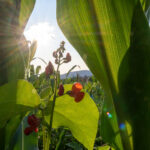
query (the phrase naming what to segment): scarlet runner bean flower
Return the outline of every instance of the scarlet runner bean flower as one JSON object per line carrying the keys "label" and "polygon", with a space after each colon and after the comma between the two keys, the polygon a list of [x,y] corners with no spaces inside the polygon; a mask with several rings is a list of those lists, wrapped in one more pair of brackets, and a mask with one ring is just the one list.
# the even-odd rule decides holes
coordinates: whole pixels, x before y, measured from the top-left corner
{"label": "scarlet runner bean flower", "polygon": [[40,119],[35,116],[36,115],[30,115],[32,116],[28,116],[27,123],[28,121],[29,127],[25,128],[24,133],[26,135],[28,135],[32,133],[33,131],[38,132],[38,127],[40,124]]}
{"label": "scarlet runner bean flower", "polygon": [[31,127],[27,127],[26,129],[25,127],[24,134],[27,135],[28,135],[33,132],[33,129]]}
{"label": "scarlet runner bean flower", "polygon": [[64,63],[67,63],[71,61],[71,56],[68,52],[66,55],[65,61],[64,59]]}
{"label": "scarlet runner bean flower", "polygon": [[72,87],[72,91],[69,91],[69,95],[75,98],[75,102],[80,102],[84,97],[85,93],[80,91],[84,88],[83,87],[80,83],[76,82],[77,83],[74,83]]}
{"label": "scarlet runner bean flower", "polygon": [[59,88],[58,95],[61,96],[64,94],[64,89],[63,84],[60,84]]}
{"label": "scarlet runner bean flower", "polygon": [[49,61],[49,63],[45,69],[45,73],[47,77],[48,77],[48,76],[53,74],[54,70],[53,64]]}
{"label": "scarlet runner bean flower", "polygon": [[78,82],[75,82],[72,87],[72,92],[75,93],[80,92],[83,88],[82,84]]}
{"label": "scarlet runner bean flower", "polygon": [[78,92],[77,94],[76,92],[75,98],[75,102],[80,102],[84,97],[85,93],[83,92]]}

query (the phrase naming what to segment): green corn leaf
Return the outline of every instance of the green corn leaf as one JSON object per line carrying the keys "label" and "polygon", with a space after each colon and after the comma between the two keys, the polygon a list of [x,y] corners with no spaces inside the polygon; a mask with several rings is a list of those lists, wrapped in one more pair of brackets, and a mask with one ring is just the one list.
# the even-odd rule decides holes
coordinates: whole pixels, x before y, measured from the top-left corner
{"label": "green corn leaf", "polygon": [[20,29],[19,22],[20,5],[20,1],[13,0],[11,1],[0,1],[0,34],[0,60],[0,85],[4,84],[13,80],[19,79],[23,79],[24,77],[24,72],[27,60],[26,60],[24,55],[27,53],[29,53],[29,48],[26,40],[24,36],[22,35],[23,31]]}
{"label": "green corn leaf", "polygon": [[20,27],[25,27],[26,24],[31,14],[35,4],[35,0],[21,0],[21,3],[19,17],[19,21]]}
{"label": "green corn leaf", "polygon": [[[106,108],[107,108],[106,112],[111,110],[111,113],[114,119],[110,119],[109,122],[113,132],[107,132],[107,128],[103,133],[102,137],[103,136],[106,141],[112,141],[111,144],[116,145],[116,149],[123,149],[122,146],[121,137],[117,134],[110,135],[110,133],[118,133],[119,130],[115,111],[113,106],[112,98],[112,94],[118,92],[118,82],[117,82],[119,66],[130,44],[130,34],[133,11],[135,5],[135,1],[129,1],[124,0],[122,1],[118,0],[114,2],[115,1],[110,1],[106,0],[106,1],[101,0],[87,1],[82,2],[78,0],[78,1],[74,2],[69,0],[65,1],[57,1],[57,21],[63,32],[71,43],[78,51],[95,76],[97,77],[103,86],[103,88],[107,91],[107,95]],[[112,135],[117,140],[111,139]],[[104,123],[104,127],[106,126]]]}
{"label": "green corn leaf", "polygon": [[[123,150],[140,149],[149,149],[150,145],[148,141],[150,138],[150,129],[149,131],[150,122],[148,118],[150,114],[149,103],[150,96],[148,94],[150,82],[149,68],[150,64],[149,58],[150,56],[149,52],[150,48],[149,27],[143,11],[140,2],[136,0],[118,0],[114,1],[104,0],[83,1],[77,0],[76,1],[70,0],[57,0],[57,21],[63,32],[67,38],[80,54],[94,75],[98,78],[107,94],[105,101],[103,113],[101,121],[101,134],[105,141],[108,142],[118,150],[125,149]],[[107,119],[107,112],[111,113],[113,119]]]}

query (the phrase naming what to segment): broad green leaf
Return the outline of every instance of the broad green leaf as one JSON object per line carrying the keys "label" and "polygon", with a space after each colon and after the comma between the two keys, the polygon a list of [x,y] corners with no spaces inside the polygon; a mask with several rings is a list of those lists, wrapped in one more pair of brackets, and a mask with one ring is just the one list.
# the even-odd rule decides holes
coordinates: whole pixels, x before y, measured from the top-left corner
{"label": "broad green leaf", "polygon": [[3,126],[7,120],[8,120],[12,117],[22,113],[24,113],[32,109],[37,107],[40,103],[40,98],[36,91],[32,85],[33,84],[31,84],[24,80],[17,80],[19,81],[14,81],[6,84],[0,87],[0,123]]}
{"label": "broad green leaf", "polygon": [[150,72],[149,68],[150,64],[150,32],[149,23],[148,23],[141,6],[139,2],[134,12],[134,14],[132,24],[132,28],[131,45],[126,54],[120,66],[118,77],[118,81],[120,90],[119,97],[121,101],[120,106],[119,106],[122,110],[122,112],[127,115],[126,116],[125,124],[131,128],[127,129],[127,133],[132,131],[133,138],[132,138],[130,133],[129,135],[130,141],[133,140],[133,149],[150,149],[150,145],[149,141],[150,137],[150,118],[149,120],[150,112],[150,91],[149,93],[150,87]]}
{"label": "broad green leaf", "polygon": [[145,12],[149,9],[150,5],[150,1],[148,0],[140,0],[142,7]]}
{"label": "broad green leaf", "polygon": [[[107,119],[102,121],[103,131],[102,135],[106,142],[110,142],[117,150],[124,149],[144,149],[149,148],[150,145],[148,141],[150,138],[149,130],[150,122],[148,118],[150,114],[149,103],[150,96],[148,92],[150,89],[150,73],[149,69],[150,63],[149,59],[150,55],[149,52],[150,48],[149,35],[149,27],[143,11],[140,2],[136,0],[115,0],[117,1],[103,0],[84,1],[76,0],[77,1],[69,0],[57,0],[57,17],[58,23],[63,32],[70,42],[78,51],[92,72],[99,80],[103,86],[107,96],[105,102],[105,107],[103,111],[105,118],[108,111],[112,114],[112,119]],[[111,137],[107,129],[104,130],[105,126],[110,127],[111,129]],[[125,128],[123,130],[118,128],[119,124],[124,124]],[[128,126],[131,126],[131,134],[129,134]],[[131,142],[132,136],[133,134],[133,145]],[[114,138],[118,138],[115,141]],[[145,137],[141,139],[140,137]]]}
{"label": "broad green leaf", "polygon": [[150,0],[140,0],[143,10],[145,13],[147,20],[150,21]]}
{"label": "broad green leaf", "polygon": [[39,95],[40,95],[41,99],[44,99],[48,98],[51,91],[51,88],[49,87],[45,87],[47,88],[42,89]]}
{"label": "broad green leaf", "polygon": [[111,1],[107,0],[103,1],[104,0],[94,0],[92,1],[88,0],[83,2],[79,0],[76,1],[72,0],[57,0],[57,21],[63,32],[68,39],[78,51],[92,71],[101,82],[105,88],[109,88],[109,82],[112,82],[114,85],[114,90],[118,90],[118,85],[117,81],[119,66],[123,57],[125,53],[129,47],[130,41],[130,33],[133,11],[135,4],[136,0],[121,0]]}
{"label": "broad green leaf", "polygon": [[21,3],[19,17],[19,23],[21,27],[24,27],[26,24],[31,14],[34,7],[35,1],[36,0],[21,0]]}
{"label": "broad green leaf", "polygon": [[[68,95],[64,95],[57,98],[56,101],[54,113],[53,126],[55,128],[62,126],[66,127],[70,129],[74,137],[86,147],[87,149],[92,150],[93,150],[93,147],[97,131],[99,117],[99,113],[97,108],[94,102],[86,92],[84,98],[81,102],[77,103],[73,100],[75,99],[71,97]],[[71,90],[72,85],[64,85],[65,91],[67,91]],[[46,117],[48,122],[49,124],[49,116]]]}
{"label": "broad green leaf", "polygon": [[6,126],[5,129],[5,150],[10,150],[10,148],[11,142],[12,142],[17,129],[18,128],[20,124],[22,119],[23,119],[23,115],[18,115],[14,117],[13,117],[8,121]]}
{"label": "broad green leaf", "polygon": [[[99,149],[97,150],[110,150],[110,147],[111,146],[102,146],[97,148]],[[113,149],[111,148],[113,150],[115,149]]]}
{"label": "broad green leaf", "polygon": [[13,80],[19,79],[23,79],[24,77],[24,72],[26,64],[25,65],[26,60],[24,58],[24,53],[28,53],[29,52],[29,48],[27,42],[25,38],[22,34],[22,32],[19,25],[19,21],[20,5],[20,0],[7,0],[5,1],[0,1],[0,34],[0,60],[0,85],[4,84]]}
{"label": "broad green leaf", "polygon": [[33,131],[30,135],[26,136],[24,133],[24,129],[29,126],[27,122],[27,118],[26,116],[20,125],[17,131],[14,136],[14,137],[13,141],[14,140],[11,146],[12,146],[11,149],[14,150],[23,150],[21,149],[28,150],[38,150],[38,133],[36,133]]}
{"label": "broad green leaf", "polygon": [[83,149],[79,143],[73,141],[73,142],[65,144],[67,145],[67,146],[75,150],[83,150]]}
{"label": "broad green leaf", "polygon": [[[103,1],[104,0],[98,0],[90,1],[90,0],[82,2],[79,0],[75,1],[71,0],[62,0],[57,2],[57,19],[58,23],[62,30],[65,35],[71,43],[77,50],[80,54],[92,72],[99,80],[103,86],[103,87],[107,93],[107,101],[105,102],[108,110],[107,111],[111,110],[113,118],[109,120],[110,125],[114,133],[117,133],[119,130],[116,115],[112,98],[115,94],[119,92],[118,85],[118,75],[119,67],[124,56],[126,52],[130,45],[130,34],[133,11],[136,3],[136,1],[132,0],[121,0],[111,1],[107,0]],[[118,134],[117,143],[113,144],[118,146],[115,148],[123,149],[121,139]],[[103,137],[108,141],[110,141],[110,137],[109,132],[103,132]]]}

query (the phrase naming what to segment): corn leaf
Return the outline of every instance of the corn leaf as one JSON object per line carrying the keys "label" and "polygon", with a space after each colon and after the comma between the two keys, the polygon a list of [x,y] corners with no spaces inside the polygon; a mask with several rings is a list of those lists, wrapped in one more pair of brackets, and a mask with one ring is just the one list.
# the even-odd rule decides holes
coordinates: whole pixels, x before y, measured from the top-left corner
{"label": "corn leaf", "polygon": [[[82,57],[94,75],[99,79],[105,90],[107,95],[105,101],[104,108],[101,120],[101,134],[104,140],[112,145],[115,149],[119,150],[123,149],[125,150],[150,148],[150,145],[148,141],[150,138],[150,131],[148,127],[150,124],[148,117],[150,115],[149,102],[150,98],[148,91],[150,90],[149,86],[150,79],[149,70],[150,62],[148,58],[150,57],[149,51],[150,49],[149,27],[140,2],[136,0],[117,0],[113,1],[107,0],[89,0],[85,1],[75,0],[57,0],[57,20],[60,27],[67,38],[76,49]],[[112,117],[108,118],[107,113],[110,113]],[[145,138],[140,140],[140,136]]]}

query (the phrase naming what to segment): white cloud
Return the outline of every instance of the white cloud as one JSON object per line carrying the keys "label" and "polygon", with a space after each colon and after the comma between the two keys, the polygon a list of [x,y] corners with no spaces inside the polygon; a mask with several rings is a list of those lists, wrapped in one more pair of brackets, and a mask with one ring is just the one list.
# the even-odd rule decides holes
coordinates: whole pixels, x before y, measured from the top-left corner
{"label": "white cloud", "polygon": [[50,42],[51,44],[53,40],[51,40],[55,38],[54,30],[54,26],[53,26],[46,22],[41,22],[43,23],[39,23],[31,26],[29,29],[25,30],[24,34],[27,40],[31,41],[31,43],[34,39],[35,40],[37,41],[39,46],[45,46],[50,45]]}

